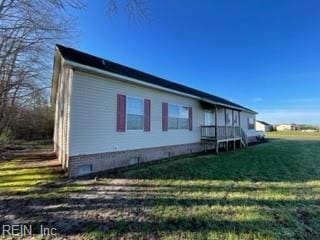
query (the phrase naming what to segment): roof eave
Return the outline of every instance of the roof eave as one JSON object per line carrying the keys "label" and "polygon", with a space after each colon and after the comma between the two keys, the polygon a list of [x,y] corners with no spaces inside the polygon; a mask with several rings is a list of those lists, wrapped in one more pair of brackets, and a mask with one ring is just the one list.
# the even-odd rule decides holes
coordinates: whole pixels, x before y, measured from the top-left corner
{"label": "roof eave", "polygon": [[163,87],[153,84],[144,82],[137,79],[110,72],[109,71],[85,65],[72,61],[66,59],[62,57],[62,65],[68,65],[76,69],[84,71],[89,73],[93,73],[97,74],[127,81],[154,88],[181,95],[193,98],[199,100],[205,101],[212,104],[242,111],[254,114],[258,114],[257,113],[251,110],[237,107],[213,101],[209,99],[203,98],[197,96],[171,89]]}

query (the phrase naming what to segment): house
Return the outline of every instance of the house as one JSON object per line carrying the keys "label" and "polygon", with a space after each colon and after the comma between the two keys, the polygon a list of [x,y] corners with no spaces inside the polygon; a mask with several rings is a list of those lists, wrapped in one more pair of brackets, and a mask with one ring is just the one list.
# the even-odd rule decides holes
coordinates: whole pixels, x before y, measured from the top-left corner
{"label": "house", "polygon": [[256,119],[255,127],[256,125],[256,130],[259,131],[261,131],[266,132],[271,131],[273,130],[273,126],[270,124],[263,121],[257,120]]}
{"label": "house", "polygon": [[55,49],[51,102],[55,107],[54,148],[63,168],[67,170],[70,177],[101,171],[184,154],[188,154],[210,149],[218,151],[220,147],[230,148],[243,147],[256,140],[255,131],[255,120],[256,112],[222,98],[133,69],[128,67],[63,46],[57,45]]}
{"label": "house", "polygon": [[314,133],[319,132],[319,130],[313,129],[305,129],[301,130],[302,132],[309,133]]}
{"label": "house", "polygon": [[292,131],[297,130],[297,125],[295,124],[278,124],[280,125],[276,125],[276,131]]}

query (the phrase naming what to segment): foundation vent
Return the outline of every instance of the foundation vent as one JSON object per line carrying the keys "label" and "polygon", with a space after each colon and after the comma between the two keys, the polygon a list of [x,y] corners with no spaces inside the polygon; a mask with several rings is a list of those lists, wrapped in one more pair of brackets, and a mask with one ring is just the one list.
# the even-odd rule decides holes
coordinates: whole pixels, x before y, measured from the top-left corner
{"label": "foundation vent", "polygon": [[85,165],[80,165],[78,168],[78,176],[84,175],[92,173],[92,165],[90,164],[83,164]]}
{"label": "foundation vent", "polygon": [[140,163],[139,162],[139,157],[132,157],[134,158],[129,159],[129,165],[132,165]]}

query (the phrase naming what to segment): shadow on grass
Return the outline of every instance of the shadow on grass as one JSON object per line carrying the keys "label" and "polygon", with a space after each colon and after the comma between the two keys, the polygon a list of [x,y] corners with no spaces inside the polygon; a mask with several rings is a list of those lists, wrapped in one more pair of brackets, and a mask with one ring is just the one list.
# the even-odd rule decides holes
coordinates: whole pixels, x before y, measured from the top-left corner
{"label": "shadow on grass", "polygon": [[52,154],[45,153],[43,154],[24,153],[24,155],[16,159],[0,162],[0,191],[1,195],[13,196],[16,194],[20,195],[25,194],[29,194],[40,189],[44,191],[46,190],[46,185],[54,184],[58,180],[64,178],[64,172],[55,157],[54,159]]}
{"label": "shadow on grass", "polygon": [[297,181],[316,180],[320,179],[320,141],[279,140],[271,139],[268,143],[257,145],[235,152],[223,153],[219,155],[205,155],[177,157],[170,160],[165,160],[153,163],[142,164],[138,167],[132,167],[122,171],[100,174],[100,176],[106,176],[112,178],[151,179],[152,180],[160,179],[213,180],[232,180],[237,181],[241,180],[256,181]]}
{"label": "shadow on grass", "polygon": [[[127,234],[141,234],[142,238],[150,234],[158,238],[160,232],[169,234],[175,231],[200,233],[211,231],[239,234],[244,233],[265,234],[271,238],[271,236],[303,239],[316,238],[320,235],[319,229],[320,223],[318,219],[320,200],[310,194],[314,193],[314,187],[302,184],[307,180],[318,180],[320,173],[320,141],[272,140],[266,144],[258,145],[233,153],[226,153],[219,155],[204,155],[179,158],[131,169],[110,175],[113,179],[100,180],[96,182],[78,181],[73,187],[72,183],[49,181],[29,191],[24,195],[11,193],[8,197],[0,197],[0,224],[22,223],[49,226],[57,228],[60,234],[84,234],[88,228],[108,233],[114,231],[116,236],[120,237]],[[236,219],[236,209],[242,209],[239,214],[246,215],[253,207],[257,212],[257,217]],[[263,198],[258,196],[264,191],[271,195]],[[247,181],[244,186],[233,184],[243,180]],[[265,185],[260,185],[255,181],[261,181]],[[26,179],[32,181],[32,175]],[[111,181],[121,179],[127,181]],[[284,186],[279,182],[285,182]]]}
{"label": "shadow on grass", "polygon": [[[215,231],[238,234],[251,232],[256,233],[269,233],[279,228],[279,224],[282,224],[281,228],[289,228],[294,232],[295,224],[300,224],[299,233],[307,237],[319,234],[312,224],[315,217],[309,211],[302,210],[304,206],[320,206],[320,200],[302,199],[251,199],[251,192],[262,189],[247,187],[223,188],[219,186],[209,187],[196,185],[192,186],[174,186],[165,184],[156,186],[152,184],[122,184],[125,189],[108,189],[112,184],[84,184],[95,189],[82,189],[78,194],[72,195],[72,191],[68,191],[71,195],[63,195],[47,196],[33,191],[34,196],[20,198],[0,199],[0,216],[6,214],[13,215],[20,223],[50,226],[58,229],[59,234],[83,234],[88,226],[93,229],[99,229],[106,233],[113,231],[119,236],[129,233],[155,234],[159,232],[169,233],[174,231],[191,232],[198,232]],[[244,212],[251,207],[257,210],[265,210],[260,212],[258,218],[248,218],[241,220],[232,219],[232,215],[236,214],[233,209],[242,208]],[[218,196],[203,197],[179,196],[182,190],[189,194],[196,193],[225,192],[225,194]],[[281,218],[280,213],[284,212],[300,216],[303,211],[303,217],[311,221],[307,224],[303,218],[299,223],[299,218],[293,222]],[[149,209],[170,209],[178,213],[169,216],[165,214],[157,216]],[[247,197],[228,198],[225,196],[231,192],[247,192]],[[12,220],[1,218],[0,224],[13,224]],[[205,207],[206,211],[190,214],[195,206],[198,210]],[[59,190],[58,184],[55,189],[47,189],[48,193]],[[300,191],[301,187],[297,189],[288,188],[291,191]],[[226,215],[222,217],[220,211],[226,211]],[[305,191],[311,191],[312,187],[303,189]],[[97,187],[107,187],[98,191]],[[212,210],[211,207],[217,207],[217,210]],[[183,208],[183,212],[177,210]],[[226,217],[231,219],[222,219]]]}
{"label": "shadow on grass", "polygon": [[[171,233],[175,231],[186,232],[204,232],[215,231],[229,233],[231,232],[242,233],[254,232],[259,233],[261,230],[268,222],[256,220],[245,221],[241,222],[224,220],[204,219],[198,217],[191,218],[163,219],[162,222],[149,220],[144,221],[142,220],[116,220],[107,222],[102,220],[80,219],[66,218],[59,218],[60,223],[55,225],[51,225],[46,222],[39,222],[35,225],[43,225],[56,228],[59,233],[68,235],[81,234],[85,233],[87,228],[96,229],[103,229],[106,234],[117,228],[116,235],[120,236],[129,233],[141,233],[145,236],[147,234],[157,234],[158,232],[167,233]],[[40,233],[39,229],[33,232],[38,235]],[[69,225],[63,224],[65,223],[72,223]],[[30,224],[29,222],[24,224]]]}

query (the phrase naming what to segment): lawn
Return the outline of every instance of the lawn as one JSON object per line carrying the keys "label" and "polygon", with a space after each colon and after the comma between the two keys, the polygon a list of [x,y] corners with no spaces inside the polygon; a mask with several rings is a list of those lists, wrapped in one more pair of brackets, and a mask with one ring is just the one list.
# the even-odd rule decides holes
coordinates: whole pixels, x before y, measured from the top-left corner
{"label": "lawn", "polygon": [[[48,187],[41,184],[30,190],[17,192],[6,188],[7,196],[0,199],[0,217],[8,221],[7,215],[22,222],[41,223],[56,227],[61,235],[81,239],[199,239],[320,239],[320,135],[315,134],[273,133],[267,136],[271,139],[266,143],[257,145],[235,152],[218,154],[181,157],[154,164],[131,169],[115,174],[102,177],[97,180],[79,180],[75,181],[57,180],[58,184]],[[18,204],[25,206],[24,211],[10,207]],[[51,178],[47,183],[53,183]]]}
{"label": "lawn", "polygon": [[50,144],[44,144],[39,141],[29,142],[20,141],[12,147],[20,150],[13,150],[9,151],[7,158],[14,159],[0,162],[0,194],[20,194],[22,195],[30,192],[42,184],[46,184],[50,182],[54,182],[58,180],[62,177],[61,170],[57,161],[52,161],[55,157],[49,154],[52,150]]}

